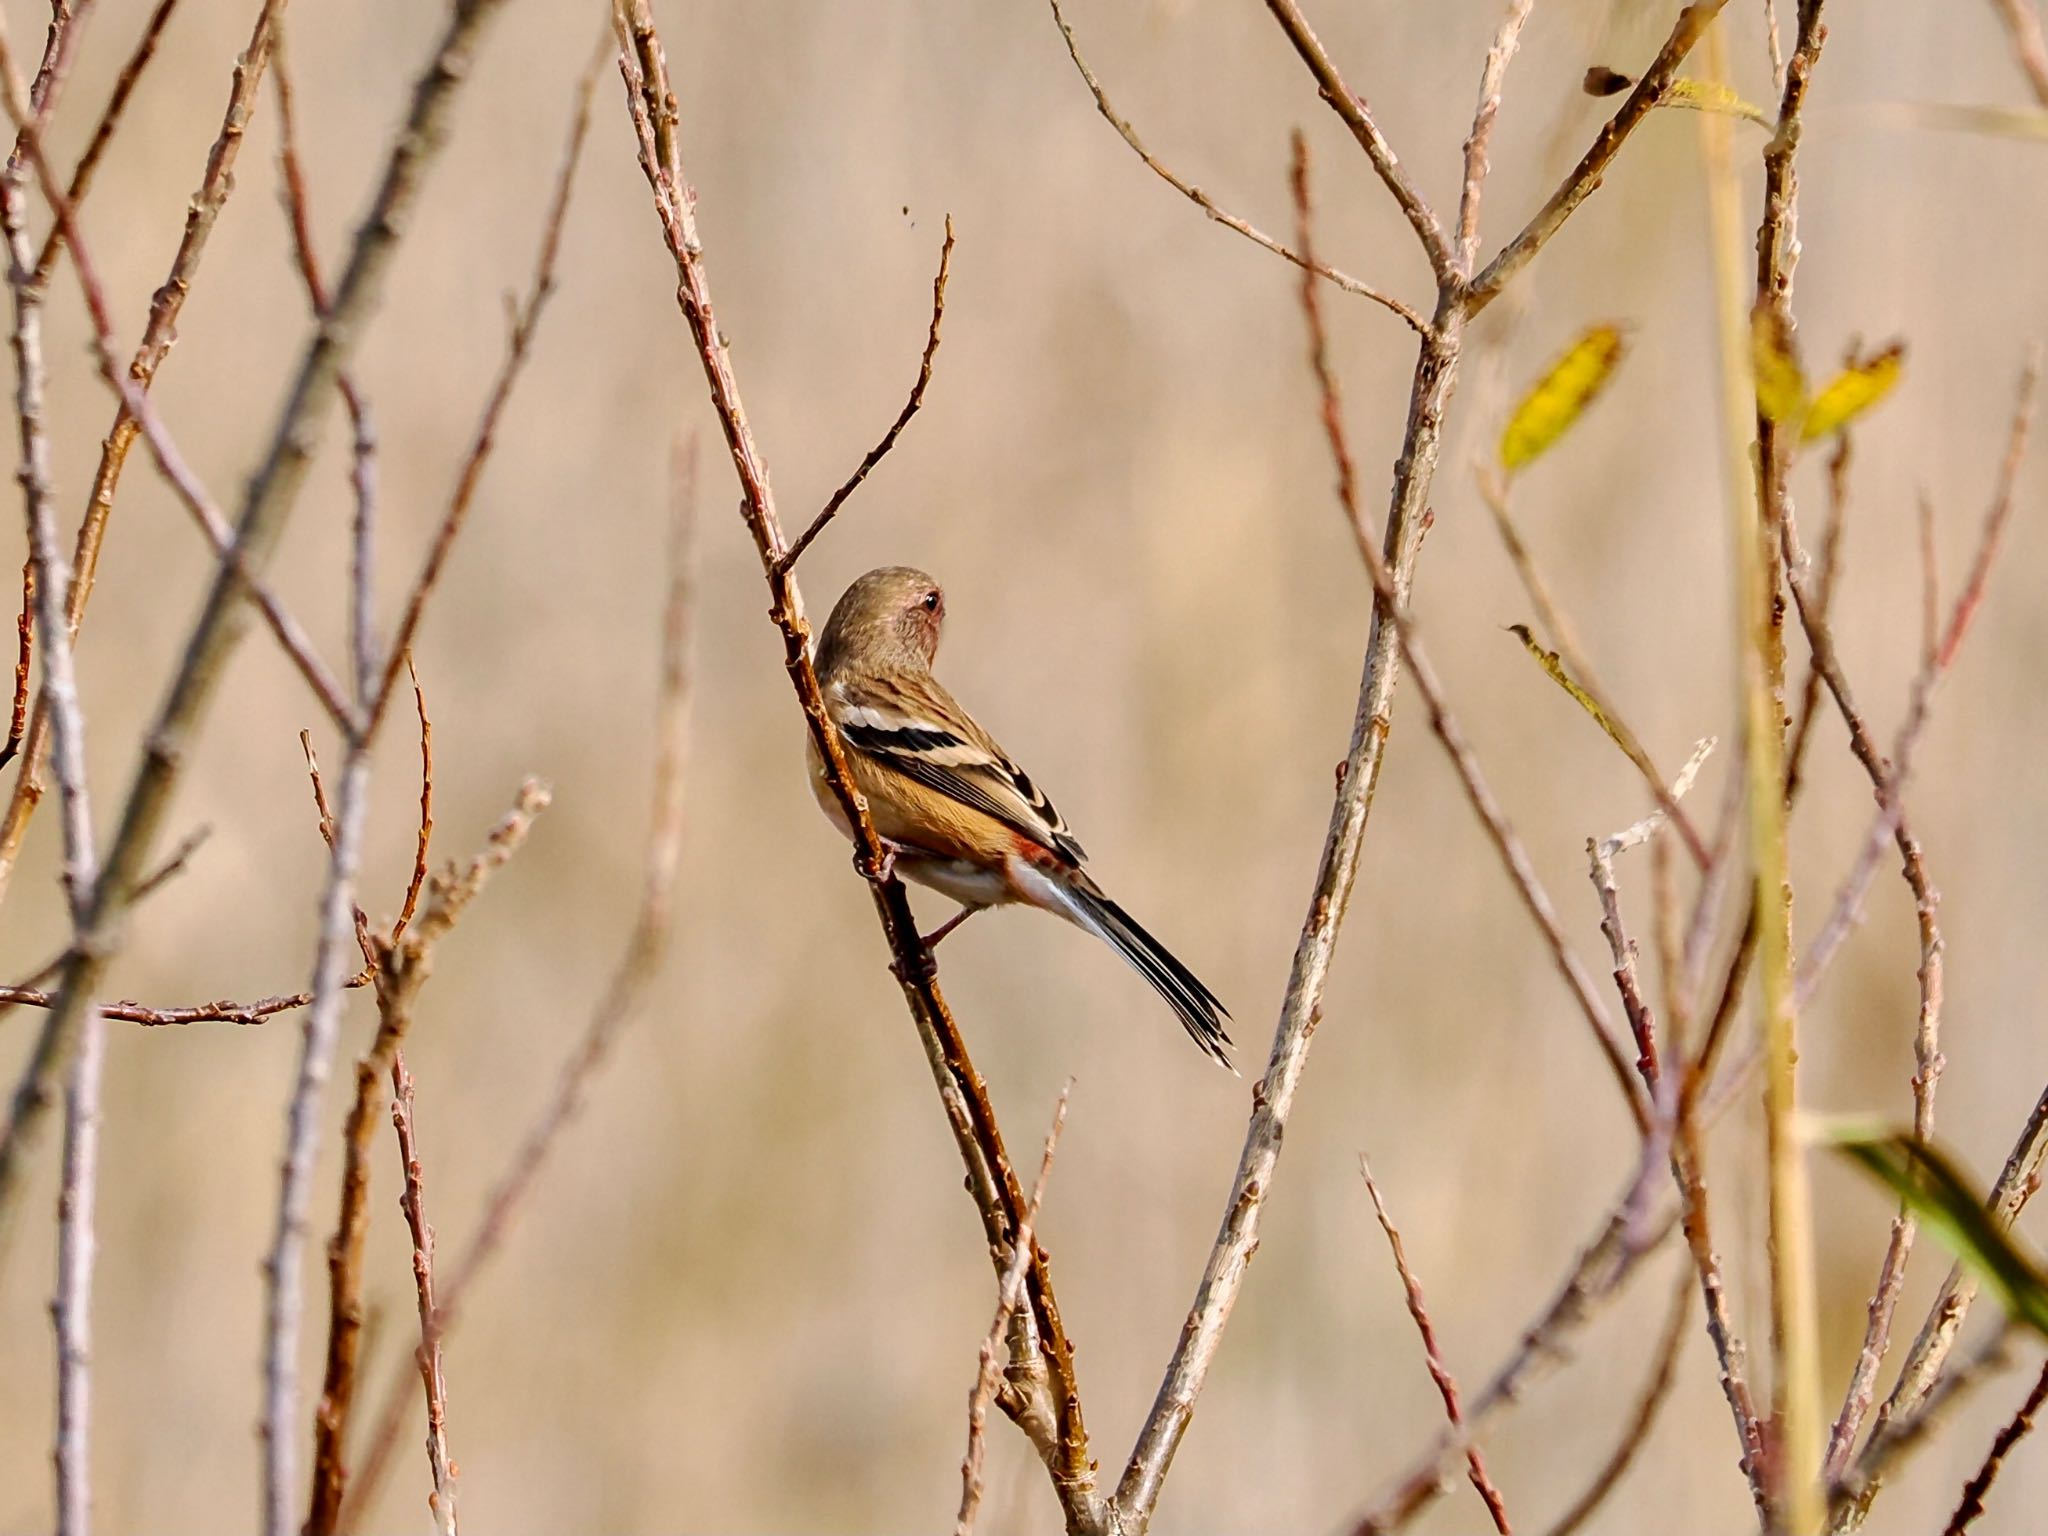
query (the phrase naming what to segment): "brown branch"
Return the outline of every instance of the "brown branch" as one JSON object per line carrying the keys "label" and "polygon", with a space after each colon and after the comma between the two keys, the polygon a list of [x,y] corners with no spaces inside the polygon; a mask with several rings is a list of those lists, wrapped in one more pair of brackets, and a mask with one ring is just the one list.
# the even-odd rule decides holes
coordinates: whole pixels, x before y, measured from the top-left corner
{"label": "brown branch", "polygon": [[1504,285],[1526,266],[1588,196],[1598,187],[1626,139],[1659,104],[1687,54],[1727,0],[1693,0],[1681,12],[1657,56],[1573,170],[1532,219],[1463,289],[1462,303],[1467,316],[1475,315],[1497,298]]}
{"label": "brown branch", "polygon": [[[183,232],[166,281],[155,292],[143,336],[125,371],[138,389],[147,392],[175,334],[176,321],[195,276],[208,238],[233,183],[232,170],[269,56],[272,20],[284,0],[263,0],[248,46],[237,58],[223,122],[209,150],[201,185],[189,201]],[[72,584],[66,599],[67,622],[75,634],[93,588],[98,558],[122,470],[140,429],[123,404],[104,442],[87,510],[74,547]],[[49,719],[38,704],[30,719],[23,765],[0,823],[0,899],[4,897],[27,825],[42,797],[41,770],[49,748]]]}
{"label": "brown branch", "polygon": [[18,660],[15,669],[12,706],[6,740],[0,747],[0,768],[16,756],[23,738],[30,691],[29,684],[33,652],[33,614],[35,595],[35,562],[32,555],[24,562],[22,576],[22,603],[17,621],[18,639]]}
{"label": "brown branch", "polygon": [[1418,336],[1428,332],[1428,321],[1403,302],[1315,258],[1312,254],[1291,249],[1238,216],[1221,207],[1204,191],[1183,178],[1148,151],[1132,124],[1112,106],[1101,83],[1080,52],[1075,34],[1056,0],[1048,2],[1072,60],[1094,100],[1098,111],[1147,167],[1178,192],[1202,209],[1209,218],[1295,265],[1331,281],[1342,290],[1378,303],[1403,320]]}
{"label": "brown branch", "polygon": [[[154,57],[163,32],[179,0],[159,0],[121,72],[67,184],[67,196],[75,206],[88,194],[97,168],[119,125],[143,73]],[[38,257],[32,281],[39,289],[47,286],[63,247],[63,230],[54,226],[48,233]]]}
{"label": "brown branch", "polygon": [[981,1499],[987,1408],[996,1398],[1002,1378],[999,1351],[1021,1304],[1034,1233],[1073,1084],[1071,1077],[1062,1088],[1044,1144],[1039,1170],[1013,1248],[999,1275],[997,1307],[990,1327],[979,1349],[976,1379],[969,1396],[967,1448],[962,1461],[962,1493],[954,1536],[972,1536]]}
{"label": "brown branch", "polygon": [[602,55],[595,56],[577,80],[570,128],[556,174],[528,289],[512,309],[504,358],[490,389],[443,518],[408,595],[384,665],[383,675],[367,711],[367,732],[373,736],[383,720],[400,671],[412,649],[427,604],[464,525],[490,455],[506,407],[524,371],[540,319],[556,289],[555,272],[574,183],[588,135],[591,104],[602,65]]}
{"label": "brown branch", "polygon": [[1403,1288],[1406,1306],[1420,1336],[1428,1369],[1443,1402],[1446,1419],[1455,1433],[1467,1437],[1466,1458],[1469,1481],[1484,1503],[1494,1528],[1503,1536],[1509,1536],[1511,1528],[1502,1495],[1489,1477],[1478,1446],[1470,1441],[1455,1379],[1443,1360],[1421,1285],[1406,1259],[1404,1245],[1371,1172],[1366,1156],[1361,1152],[1358,1163],[1379,1224],[1385,1236]]}
{"label": "brown branch", "polygon": [[1617,1444],[1584,1491],[1549,1529],[1547,1536],[1572,1536],[1592,1517],[1620,1483],[1649,1437],[1661,1408],[1676,1381],[1678,1359],[1685,1336],[1693,1288],[1691,1278],[1681,1273],[1652,1362],[1651,1372]]}
{"label": "brown branch", "polygon": [[[812,665],[807,624],[792,573],[777,567],[787,547],[766,471],[746,416],[723,337],[714,318],[693,205],[679,153],[677,111],[648,0],[620,0],[615,10],[628,105],[657,216],[678,273],[678,303],[688,323],[743,494],[743,512],[770,588],[770,613],[784,642],[785,662],[832,793],[855,834],[857,867],[868,881],[899,982],[942,1097],[956,1094],[966,1113],[954,1130],[993,1254],[1012,1244],[1024,1210],[1023,1192],[1007,1157],[984,1086],[937,984],[935,967],[922,942],[903,887],[889,872],[864,801],[854,787],[839,736],[831,721]],[[1042,1252],[1034,1247],[1027,1289],[1058,1434],[1048,1468],[1070,1526],[1098,1530],[1104,1521],[1102,1502],[1095,1490],[1072,1361]]]}
{"label": "brown branch", "polygon": [[427,878],[433,821],[433,770],[432,729],[422,688],[409,651],[403,654],[414,692],[420,732],[421,774],[420,812],[413,874],[389,939],[394,945],[401,939],[416,910],[419,897]]}
{"label": "brown branch", "polygon": [[531,779],[522,786],[512,811],[491,831],[485,848],[464,868],[435,875],[417,924],[404,938],[376,942],[378,1027],[371,1047],[357,1063],[354,1098],[345,1123],[339,1217],[327,1249],[330,1313],[323,1389],[315,1418],[315,1454],[310,1510],[304,1529],[306,1536],[330,1536],[338,1522],[346,1481],[344,1448],[354,1395],[362,1331],[361,1266],[368,1221],[368,1161],[382,1104],[384,1081],[413,1024],[421,991],[431,971],[435,948],[494,873],[516,854],[549,801],[547,789]]}
{"label": "brown branch", "polygon": [[1268,8],[1318,85],[1319,92],[1354,137],[1415,232],[1441,288],[1457,280],[1457,257],[1437,218],[1415,188],[1399,160],[1378,127],[1365,100],[1351,90],[1294,0],[1268,0]]}
{"label": "brown branch", "polygon": [[1960,1536],[1983,1511],[1985,1498],[2007,1455],[2032,1428],[2034,1416],[2048,1400],[2048,1363],[2044,1363],[2036,1381],[2014,1416],[1999,1431],[1978,1470],[1965,1485],[1961,1498],[1942,1536]]}
{"label": "brown branch", "polygon": [[1536,1381],[1568,1360],[1568,1339],[1619,1293],[1643,1256],[1657,1248],[1676,1226],[1675,1212],[1669,1209],[1647,1224],[1630,1222],[1638,1190],[1649,1178],[1662,1176],[1658,1158],[1646,1155],[1630,1187],[1603,1220],[1594,1238],[1582,1248],[1575,1265],[1480,1392],[1465,1402],[1465,1432],[1447,1429],[1352,1527],[1353,1536],[1388,1536],[1404,1527],[1447,1490],[1469,1440],[1478,1439],[1507,1408],[1523,1399]]}
{"label": "brown branch", "polygon": [[945,219],[945,235],[933,289],[932,312],[919,370],[907,401],[887,431],[777,562],[780,571],[792,570],[800,558],[871,471],[894,446],[902,431],[920,408],[932,375],[933,362],[939,345],[946,286],[955,239],[950,213]]}
{"label": "brown branch", "polygon": [[1955,660],[1983,598],[2016,499],[2017,479],[2031,430],[2040,367],[2038,350],[2030,353],[2019,382],[2007,449],[1964,586],[1953,604],[1936,653],[1918,673],[1909,692],[1907,708],[1887,761],[1892,788],[1868,827],[1852,869],[1839,890],[1828,917],[1809,946],[1798,973],[1799,995],[1802,1003],[1817,984],[1819,976],[1859,920],[1863,901],[1885,843],[1895,841],[1903,803],[1900,795],[1909,775],[1912,754],[1928,721],[1934,693]]}
{"label": "brown branch", "polygon": [[[436,1342],[454,1330],[466,1295],[498,1253],[566,1126],[577,1114],[620,1031],[636,1017],[666,957],[684,823],[685,774],[691,686],[687,627],[693,612],[689,546],[695,519],[696,452],[694,440],[678,451],[668,541],[668,587],[660,635],[660,688],[654,737],[653,797],[641,894],[626,948],[581,1036],[557,1076],[554,1092],[489,1190],[479,1228],[440,1288],[431,1333]],[[341,1512],[343,1530],[357,1528],[390,1467],[410,1389],[402,1373],[388,1385]]]}
{"label": "brown branch", "polygon": [[428,1428],[426,1447],[434,1488],[430,1501],[441,1536],[457,1536],[455,1468],[449,1451],[446,1428],[446,1388],[440,1337],[436,1324],[434,1260],[435,1236],[424,1211],[424,1183],[414,1131],[414,1084],[401,1051],[394,1051],[391,1063],[393,1100],[391,1116],[398,1140],[404,1172],[404,1187],[401,1203],[412,1241],[414,1278],[422,1337],[416,1356],[426,1401]]}
{"label": "brown branch", "polygon": [[[220,1001],[177,1007],[158,1008],[131,1001],[118,1001],[99,1005],[97,1012],[103,1018],[153,1027],[183,1026],[208,1022],[230,1023],[245,1026],[260,1025],[278,1014],[309,1006],[313,997],[309,991],[263,997],[249,1002]],[[0,986],[0,1006],[26,1006],[46,1009],[55,1006],[55,996],[32,985]],[[347,980],[346,987],[366,985],[372,977],[366,972]]]}

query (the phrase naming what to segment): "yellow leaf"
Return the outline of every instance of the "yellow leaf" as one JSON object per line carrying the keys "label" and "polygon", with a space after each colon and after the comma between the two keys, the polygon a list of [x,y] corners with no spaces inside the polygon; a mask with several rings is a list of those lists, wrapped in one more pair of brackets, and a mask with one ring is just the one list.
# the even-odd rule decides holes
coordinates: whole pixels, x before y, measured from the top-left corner
{"label": "yellow leaf", "polygon": [[1544,453],[1571,427],[1606,384],[1623,353],[1624,342],[1619,327],[1605,323],[1586,330],[1519,402],[1505,427],[1499,449],[1501,465],[1509,471],[1518,470]]}
{"label": "yellow leaf", "polygon": [[1773,126],[1772,120],[1758,107],[1741,97],[1730,88],[1717,82],[1678,76],[1670,82],[1659,104],[1673,107],[1717,113],[1743,118],[1768,128]]}
{"label": "yellow leaf", "polygon": [[1802,440],[1809,442],[1838,433],[1853,419],[1877,403],[1896,386],[1903,370],[1904,344],[1895,342],[1871,357],[1860,359],[1836,376],[1817,396],[1807,414],[1801,433]]}
{"label": "yellow leaf", "polygon": [[1767,305],[1759,304],[1753,312],[1752,327],[1755,385],[1759,413],[1770,422],[1780,425],[1797,425],[1808,412],[1807,385],[1780,317]]}
{"label": "yellow leaf", "polygon": [[1510,632],[1520,640],[1531,657],[1567,695],[1571,697],[1624,752],[1634,756],[1632,745],[1603,711],[1592,695],[1570,677],[1557,653],[1541,646],[1527,625],[1517,624],[1508,627]]}

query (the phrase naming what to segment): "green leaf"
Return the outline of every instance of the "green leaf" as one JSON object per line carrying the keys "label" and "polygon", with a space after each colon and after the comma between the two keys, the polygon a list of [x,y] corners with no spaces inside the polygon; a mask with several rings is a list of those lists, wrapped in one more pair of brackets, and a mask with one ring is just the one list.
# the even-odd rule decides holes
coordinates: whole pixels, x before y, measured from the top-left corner
{"label": "green leaf", "polygon": [[1950,1157],[1906,1131],[1881,1129],[1862,1121],[1829,1126],[1824,1133],[1838,1151],[1895,1192],[1927,1229],[1998,1296],[2010,1316],[2048,1338],[2048,1275],[2019,1248],[2008,1231],[2000,1226]]}

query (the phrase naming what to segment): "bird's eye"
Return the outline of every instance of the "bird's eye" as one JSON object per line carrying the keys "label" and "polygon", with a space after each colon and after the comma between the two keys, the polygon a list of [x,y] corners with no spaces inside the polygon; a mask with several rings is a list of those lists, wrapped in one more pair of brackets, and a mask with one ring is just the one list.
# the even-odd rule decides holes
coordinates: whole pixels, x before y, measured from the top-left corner
{"label": "bird's eye", "polygon": [[940,602],[940,594],[935,590],[926,593],[922,599],[922,606],[928,612],[936,612]]}

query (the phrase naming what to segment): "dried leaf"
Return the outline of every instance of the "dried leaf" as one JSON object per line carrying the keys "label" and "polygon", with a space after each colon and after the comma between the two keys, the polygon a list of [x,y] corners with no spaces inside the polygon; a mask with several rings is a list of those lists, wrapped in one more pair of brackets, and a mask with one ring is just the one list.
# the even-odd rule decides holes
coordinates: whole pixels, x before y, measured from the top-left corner
{"label": "dried leaf", "polygon": [[1745,119],[1767,128],[1773,127],[1773,121],[1761,108],[1741,97],[1730,88],[1717,82],[1679,76],[1671,81],[1659,104],[1674,107],[1722,114]]}
{"label": "dried leaf", "polygon": [[1752,335],[1755,385],[1759,414],[1775,425],[1798,425],[1808,414],[1807,385],[1781,317],[1768,305],[1759,304],[1752,313]]}
{"label": "dried leaf", "polygon": [[1582,80],[1582,89],[1585,94],[1595,97],[1608,97],[1629,89],[1636,83],[1634,78],[1604,65],[1595,65],[1587,69]]}
{"label": "dried leaf", "polygon": [[1591,695],[1569,675],[1557,653],[1541,646],[1527,625],[1517,624],[1508,627],[1509,632],[1519,639],[1529,654],[1562,690],[1577,703],[1624,752],[1634,756],[1630,745]]}
{"label": "dried leaf", "polygon": [[1619,327],[1605,323],[1586,330],[1520,401],[1507,423],[1498,449],[1502,466],[1510,472],[1522,468],[1548,450],[1571,427],[1607,383],[1625,347]]}
{"label": "dried leaf", "polygon": [[1835,377],[1816,397],[1806,415],[1801,433],[1803,441],[1809,442],[1832,435],[1884,398],[1896,385],[1903,370],[1904,344],[1895,342],[1874,355],[1859,359]]}
{"label": "dried leaf", "polygon": [[1896,1193],[1928,1230],[1991,1288],[2014,1319],[2048,1338],[2048,1277],[1989,1213],[1986,1205],[1946,1155],[1906,1131],[1889,1131],[1854,1122],[1827,1127],[1824,1134],[1838,1150]]}

